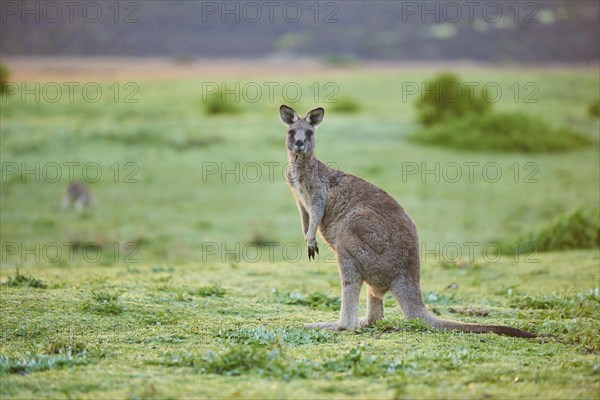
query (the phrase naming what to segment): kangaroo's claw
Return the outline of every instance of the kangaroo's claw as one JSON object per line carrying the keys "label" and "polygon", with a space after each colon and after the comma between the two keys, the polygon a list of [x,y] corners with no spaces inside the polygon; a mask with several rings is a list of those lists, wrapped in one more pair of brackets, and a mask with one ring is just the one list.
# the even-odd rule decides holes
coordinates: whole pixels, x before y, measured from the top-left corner
{"label": "kangaroo's claw", "polygon": [[317,245],[316,242],[315,242],[314,246],[309,246],[308,249],[308,254],[309,262],[312,257],[313,261],[315,258],[315,253],[318,254],[319,254],[319,250]]}

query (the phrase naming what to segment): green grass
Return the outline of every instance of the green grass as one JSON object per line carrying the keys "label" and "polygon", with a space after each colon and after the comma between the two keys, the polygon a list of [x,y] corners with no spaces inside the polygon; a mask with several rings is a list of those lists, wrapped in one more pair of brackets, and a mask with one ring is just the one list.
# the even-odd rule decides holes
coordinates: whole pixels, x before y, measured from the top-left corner
{"label": "green grass", "polygon": [[[191,80],[140,83],[139,104],[100,102],[23,103],[9,95],[0,115],[2,145],[0,311],[0,393],[3,398],[527,398],[595,398],[599,389],[600,320],[598,248],[496,255],[485,245],[536,230],[571,209],[598,210],[599,152],[595,145],[563,153],[483,153],[420,145],[407,139],[418,127],[413,101],[402,100],[402,82],[422,82],[437,72],[429,68],[374,74],[350,68],[334,75],[249,77],[247,81],[297,81],[307,93],[294,107],[301,113],[324,104],[327,116],[318,133],[318,157],[380,186],[400,201],[418,227],[423,250],[422,285],[428,308],[441,317],[471,322],[509,325],[537,332],[543,337],[533,340],[434,331],[420,321],[406,322],[391,297],[386,296],[386,319],[358,332],[319,332],[303,328],[306,323],[335,320],[339,306],[339,276],[333,254],[319,237],[321,253],[317,262],[308,262],[296,206],[283,178],[285,130],[276,112],[283,96],[238,104],[238,115],[207,115],[202,104],[201,83]],[[597,140],[599,121],[587,116],[587,105],[597,98],[599,80],[595,69],[559,70],[465,68],[459,72],[465,81],[498,82],[507,92],[493,108],[542,117],[551,129],[570,128]],[[49,163],[80,162],[75,177],[80,181],[83,164],[95,162],[103,173],[91,186],[97,205],[82,214],[57,209],[68,181],[67,168],[56,183],[22,170],[7,174],[8,162],[34,169],[36,161],[41,167]],[[315,83],[336,82],[341,96],[360,99],[360,113],[336,113],[326,104],[316,103],[309,88]],[[537,82],[538,103],[515,103],[509,85]],[[448,177],[457,163],[463,176],[453,183]],[[260,179],[254,180],[256,165],[262,166]],[[264,162],[275,162],[272,176]],[[364,288],[360,313],[366,309]],[[463,253],[454,258],[455,243]]]}

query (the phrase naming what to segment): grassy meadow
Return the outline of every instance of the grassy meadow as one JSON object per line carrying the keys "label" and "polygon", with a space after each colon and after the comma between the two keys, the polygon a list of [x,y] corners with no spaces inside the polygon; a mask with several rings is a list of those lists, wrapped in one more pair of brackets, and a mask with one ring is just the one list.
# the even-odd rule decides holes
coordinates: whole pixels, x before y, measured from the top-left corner
{"label": "grassy meadow", "polygon": [[[599,248],[525,254],[495,254],[496,242],[509,241],[577,208],[599,210],[599,119],[588,116],[588,105],[597,99],[600,82],[596,68],[549,69],[464,67],[454,70],[467,82],[493,83],[503,91],[494,106],[499,111],[519,111],[541,118],[553,128],[571,128],[593,139],[596,144],[574,151],[545,153],[479,152],[418,144],[408,138],[418,129],[414,104],[419,94],[409,94],[407,83],[420,85],[442,69],[413,67],[373,71],[352,67],[293,75],[282,70],[267,75],[243,73],[156,80],[120,80],[116,99],[114,81],[100,81],[103,95],[97,102],[86,101],[77,88],[72,103],[65,92],[56,103],[16,93],[1,99],[1,177],[0,392],[3,398],[499,398],[597,398],[600,393],[600,255]],[[317,262],[308,262],[296,205],[285,183],[285,131],[277,111],[286,102],[302,114],[320,105],[326,109],[325,121],[317,133],[319,159],[382,187],[402,204],[419,228],[422,251],[422,289],[429,308],[446,319],[517,326],[544,335],[536,340],[432,331],[418,322],[406,322],[391,297],[386,300],[386,319],[362,331],[333,333],[306,330],[302,324],[338,318],[340,282],[334,256],[319,237],[322,252]],[[249,89],[229,114],[208,114],[203,81]],[[81,213],[59,208],[71,171],[73,180],[87,181],[96,199],[95,206]],[[336,111],[334,99],[345,99],[359,107],[351,112]],[[295,91],[283,92],[281,87],[291,83],[303,89],[296,103],[287,101]],[[263,93],[254,101],[256,85]],[[267,91],[275,81],[272,99]]]}

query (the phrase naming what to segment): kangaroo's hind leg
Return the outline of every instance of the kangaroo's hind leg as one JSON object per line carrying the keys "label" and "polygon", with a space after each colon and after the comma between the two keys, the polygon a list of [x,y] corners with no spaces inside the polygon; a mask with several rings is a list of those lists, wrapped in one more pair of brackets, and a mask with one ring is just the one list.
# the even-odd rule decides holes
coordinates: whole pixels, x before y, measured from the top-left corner
{"label": "kangaroo's hind leg", "polygon": [[384,293],[378,292],[373,289],[369,287],[367,295],[367,306],[366,317],[360,320],[360,326],[365,327],[369,326],[373,324],[377,321],[383,318],[384,314]]}
{"label": "kangaroo's hind leg", "polygon": [[305,327],[310,328],[336,330],[354,330],[360,328],[360,323],[358,318],[358,314],[360,291],[363,281],[355,267],[354,261],[350,258],[346,258],[338,257],[338,261],[342,286],[342,301],[339,321],[335,322],[323,322],[308,324]]}

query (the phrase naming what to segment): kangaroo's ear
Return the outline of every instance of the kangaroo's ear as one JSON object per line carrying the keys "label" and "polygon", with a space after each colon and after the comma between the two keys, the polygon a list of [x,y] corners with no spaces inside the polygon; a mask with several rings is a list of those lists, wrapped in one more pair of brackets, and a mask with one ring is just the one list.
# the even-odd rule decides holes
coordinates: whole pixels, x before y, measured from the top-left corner
{"label": "kangaroo's ear", "polygon": [[281,121],[285,124],[289,126],[298,121],[299,117],[297,113],[291,108],[285,105],[281,105],[280,108],[280,115]]}
{"label": "kangaroo's ear", "polygon": [[320,107],[310,111],[305,118],[306,122],[316,127],[318,125],[323,121],[324,117],[325,110],[321,107]]}

